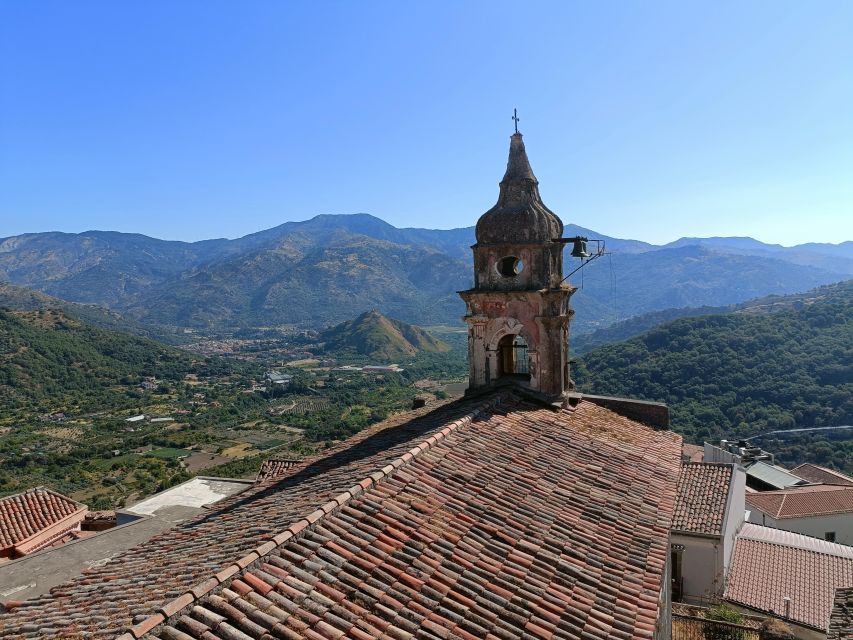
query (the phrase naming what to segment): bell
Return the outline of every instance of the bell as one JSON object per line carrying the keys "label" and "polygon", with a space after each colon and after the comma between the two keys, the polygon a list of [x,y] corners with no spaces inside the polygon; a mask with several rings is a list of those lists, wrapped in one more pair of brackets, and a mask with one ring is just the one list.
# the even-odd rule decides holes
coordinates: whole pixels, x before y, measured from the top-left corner
{"label": "bell", "polygon": [[591,255],[587,251],[587,241],[579,237],[573,240],[573,248],[571,253],[571,257],[582,258],[580,259],[587,258]]}

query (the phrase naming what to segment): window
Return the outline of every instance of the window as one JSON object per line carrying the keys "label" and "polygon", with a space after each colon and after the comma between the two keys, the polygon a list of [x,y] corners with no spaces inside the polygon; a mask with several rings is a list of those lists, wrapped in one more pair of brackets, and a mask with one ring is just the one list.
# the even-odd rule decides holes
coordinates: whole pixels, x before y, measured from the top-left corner
{"label": "window", "polygon": [[507,256],[497,262],[496,267],[499,274],[507,278],[516,276],[521,273],[524,267],[523,262],[514,256]]}
{"label": "window", "polygon": [[506,335],[498,343],[500,376],[508,375],[529,377],[528,346],[525,340],[520,335]]}
{"label": "window", "polygon": [[830,532],[826,532],[824,536],[824,537],[826,541],[835,542],[836,540],[836,532],[832,531]]}

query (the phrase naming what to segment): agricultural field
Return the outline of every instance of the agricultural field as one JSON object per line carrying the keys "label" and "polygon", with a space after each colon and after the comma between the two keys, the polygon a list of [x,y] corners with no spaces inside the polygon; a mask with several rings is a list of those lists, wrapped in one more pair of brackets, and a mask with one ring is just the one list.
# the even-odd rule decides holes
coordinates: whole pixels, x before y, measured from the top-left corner
{"label": "agricultural field", "polygon": [[[375,376],[354,372],[330,372],[328,366],[317,367],[315,362],[278,363],[276,369],[293,377],[289,385],[264,386],[264,368],[241,359],[232,364],[212,361],[187,372],[170,372],[169,378],[128,373],[107,388],[100,405],[94,395],[87,395],[84,403],[72,395],[53,402],[48,396],[31,405],[4,408],[0,415],[0,497],[39,485],[49,486],[96,509],[118,508],[198,475],[252,478],[264,459],[276,455],[302,457],[349,436],[391,414],[410,408],[414,396],[443,397],[442,385],[459,379],[463,372],[455,354],[423,354],[404,363],[405,372]],[[258,352],[259,364],[266,357]]]}

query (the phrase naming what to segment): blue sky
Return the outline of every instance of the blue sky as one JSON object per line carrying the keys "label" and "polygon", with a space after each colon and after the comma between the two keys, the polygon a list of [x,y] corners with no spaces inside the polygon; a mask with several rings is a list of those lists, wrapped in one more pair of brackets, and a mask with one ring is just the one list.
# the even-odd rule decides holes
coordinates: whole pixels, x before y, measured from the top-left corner
{"label": "blue sky", "polygon": [[514,106],[544,199],[563,219],[610,235],[663,243],[682,236],[749,235],[770,243],[853,240],[853,2],[387,2],[47,2],[0,2],[0,236],[47,230],[113,229],[183,240],[238,236],[321,213],[369,212],[399,226],[446,228],[470,225],[494,203],[505,164]]}

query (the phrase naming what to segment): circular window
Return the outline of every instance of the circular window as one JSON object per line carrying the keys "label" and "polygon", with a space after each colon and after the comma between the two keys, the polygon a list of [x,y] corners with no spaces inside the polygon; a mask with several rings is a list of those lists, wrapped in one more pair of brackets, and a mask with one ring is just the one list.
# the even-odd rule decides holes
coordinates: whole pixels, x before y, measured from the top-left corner
{"label": "circular window", "polygon": [[505,277],[513,277],[521,273],[524,267],[523,262],[514,256],[507,256],[498,261],[496,267],[498,272]]}

